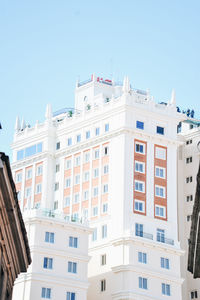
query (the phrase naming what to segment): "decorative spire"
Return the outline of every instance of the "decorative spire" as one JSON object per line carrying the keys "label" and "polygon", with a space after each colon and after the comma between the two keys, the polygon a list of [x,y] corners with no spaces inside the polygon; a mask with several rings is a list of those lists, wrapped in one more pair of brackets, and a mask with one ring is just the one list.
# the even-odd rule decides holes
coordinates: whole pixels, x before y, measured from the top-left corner
{"label": "decorative spire", "polygon": [[20,130],[20,120],[18,116],[16,117],[15,130],[16,132]]}
{"label": "decorative spire", "polygon": [[125,93],[126,94],[130,92],[130,82],[128,76],[125,76],[124,78],[123,85],[123,89],[122,87],[123,93]]}
{"label": "decorative spire", "polygon": [[24,119],[23,117],[21,124],[21,130],[24,130],[26,126],[26,124]]}
{"label": "decorative spire", "polygon": [[45,117],[47,120],[51,120],[52,116],[52,109],[51,104],[47,104],[46,109]]}
{"label": "decorative spire", "polygon": [[175,91],[173,88],[172,91],[170,103],[172,106],[176,106],[176,102]]}

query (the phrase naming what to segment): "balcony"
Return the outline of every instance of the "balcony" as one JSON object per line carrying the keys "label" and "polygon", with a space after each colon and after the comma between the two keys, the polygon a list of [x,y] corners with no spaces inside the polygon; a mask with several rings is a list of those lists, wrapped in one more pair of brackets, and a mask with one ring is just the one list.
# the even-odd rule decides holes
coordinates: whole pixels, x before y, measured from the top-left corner
{"label": "balcony", "polygon": [[57,212],[52,210],[42,209],[38,208],[40,209],[32,209],[26,210],[23,212],[23,216],[24,218],[35,217],[41,217],[52,218],[59,221],[64,221],[68,223],[72,223],[72,222],[81,224],[88,225],[86,220],[81,219],[83,218],[78,218],[71,215],[67,215],[61,212]]}
{"label": "balcony", "polygon": [[136,231],[135,235],[141,237],[148,239],[153,240],[153,234],[148,233],[141,231]]}
{"label": "balcony", "polygon": [[164,243],[170,245],[174,245],[174,240],[172,239],[167,238],[163,237],[158,237],[157,235],[157,242]]}
{"label": "balcony", "polygon": [[[167,238],[164,236],[157,235],[156,241],[160,243],[164,243],[165,244],[172,245],[173,247],[174,243],[174,240],[172,239]],[[148,233],[141,231],[136,231],[135,234],[135,236],[140,237],[151,240],[154,240],[153,235],[153,234]]]}

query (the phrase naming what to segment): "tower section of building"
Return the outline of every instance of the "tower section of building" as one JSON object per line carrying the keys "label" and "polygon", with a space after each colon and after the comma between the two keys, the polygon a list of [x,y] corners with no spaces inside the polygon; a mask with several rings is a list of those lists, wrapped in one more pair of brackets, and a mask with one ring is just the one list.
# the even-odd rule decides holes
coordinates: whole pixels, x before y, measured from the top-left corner
{"label": "tower section of building", "polygon": [[[182,114],[177,113],[174,95],[168,103],[156,104],[148,92],[131,88],[128,78],[126,76],[123,84],[100,78],[93,75],[91,79],[85,82],[77,84],[75,95],[75,110],[62,110],[53,115],[50,106],[47,107],[46,119],[43,124],[37,124],[32,128],[21,128],[17,124],[13,150],[14,156],[13,169],[14,175],[22,178],[18,185],[19,199],[22,210],[33,208],[49,209],[55,213],[64,213],[66,220],[88,220],[93,230],[89,245],[89,254],[91,258],[89,265],[89,274],[90,285],[88,293],[88,299],[143,299],[159,299],[165,295],[175,299],[182,299],[181,257],[184,253],[181,248],[178,232],[177,177],[177,152],[180,142],[177,138],[177,126],[183,118]],[[32,169],[32,179],[28,178],[29,169]],[[37,175],[38,169],[42,170],[43,174]],[[26,191],[31,188],[31,192]]]}

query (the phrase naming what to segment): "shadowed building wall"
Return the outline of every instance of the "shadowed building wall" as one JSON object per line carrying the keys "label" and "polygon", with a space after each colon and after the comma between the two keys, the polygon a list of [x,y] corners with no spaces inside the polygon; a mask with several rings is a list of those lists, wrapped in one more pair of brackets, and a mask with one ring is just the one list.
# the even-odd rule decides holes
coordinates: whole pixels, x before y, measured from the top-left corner
{"label": "shadowed building wall", "polygon": [[4,153],[0,153],[0,300],[8,299],[12,299],[12,291],[14,282],[19,273],[26,272],[28,266],[31,262],[30,251],[27,237],[25,228],[20,209],[18,203],[16,190],[14,184],[10,167],[9,158]]}

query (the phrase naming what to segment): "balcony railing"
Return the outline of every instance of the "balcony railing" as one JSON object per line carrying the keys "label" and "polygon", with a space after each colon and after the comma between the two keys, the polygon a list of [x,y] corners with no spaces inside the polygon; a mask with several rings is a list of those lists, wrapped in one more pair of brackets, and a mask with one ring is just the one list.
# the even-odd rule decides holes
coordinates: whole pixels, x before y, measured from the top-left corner
{"label": "balcony railing", "polygon": [[93,79],[89,79],[78,83],[78,87],[79,87],[91,82],[92,80]]}
{"label": "balcony railing", "polygon": [[70,223],[72,222],[84,224],[86,225],[87,221],[82,219],[83,218],[78,218],[72,215],[67,215],[61,212],[57,212],[52,210],[42,209],[38,208],[40,209],[29,209],[24,211],[23,213],[24,217],[42,217],[53,218],[56,220],[61,220]]}
{"label": "balcony railing", "polygon": [[134,234],[137,236],[145,238],[152,240],[153,240],[153,234],[147,233],[142,231],[138,231]]}
{"label": "balcony railing", "polygon": [[159,238],[161,237],[158,238],[157,236],[157,241],[163,243],[171,245],[174,245],[174,240],[172,239],[167,238],[163,237]]}
{"label": "balcony railing", "polygon": [[[164,243],[170,245],[174,245],[174,240],[172,239],[166,238],[163,236],[157,236],[157,237],[156,241],[162,243]],[[135,234],[135,236],[137,236],[148,239],[153,240],[153,234],[148,233],[141,231],[136,231]]]}

